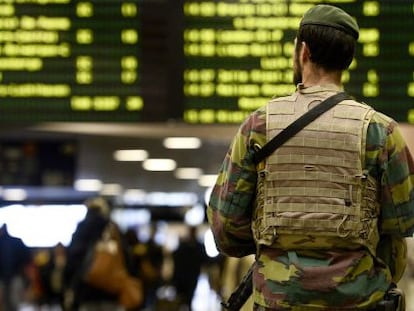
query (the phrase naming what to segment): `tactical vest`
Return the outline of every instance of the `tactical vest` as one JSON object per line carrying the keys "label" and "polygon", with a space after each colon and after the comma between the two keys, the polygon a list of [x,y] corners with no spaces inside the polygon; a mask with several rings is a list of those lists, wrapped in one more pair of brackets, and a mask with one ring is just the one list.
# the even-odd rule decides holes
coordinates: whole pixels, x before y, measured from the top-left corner
{"label": "tactical vest", "polygon": [[[309,249],[313,250],[338,248],[357,249],[363,246],[368,248],[374,256],[379,237],[377,219],[379,211],[377,182],[364,171],[367,127],[374,110],[370,107],[351,100],[344,100],[322,115],[289,140],[267,158],[259,171],[257,193],[252,228],[257,244],[288,250]],[[267,142],[287,126],[316,104],[325,99],[316,95],[305,95],[297,93],[291,96],[273,100],[267,104]]]}

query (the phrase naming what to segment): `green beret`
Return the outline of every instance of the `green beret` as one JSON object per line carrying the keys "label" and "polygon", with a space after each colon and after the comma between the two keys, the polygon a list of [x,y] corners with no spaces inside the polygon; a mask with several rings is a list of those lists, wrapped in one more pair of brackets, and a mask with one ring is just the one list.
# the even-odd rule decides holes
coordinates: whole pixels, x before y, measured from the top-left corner
{"label": "green beret", "polygon": [[316,5],[307,11],[304,15],[300,24],[300,26],[307,25],[315,25],[331,27],[345,32],[351,35],[357,40],[359,36],[359,28],[357,22],[347,13],[341,9],[337,7],[329,5]]}

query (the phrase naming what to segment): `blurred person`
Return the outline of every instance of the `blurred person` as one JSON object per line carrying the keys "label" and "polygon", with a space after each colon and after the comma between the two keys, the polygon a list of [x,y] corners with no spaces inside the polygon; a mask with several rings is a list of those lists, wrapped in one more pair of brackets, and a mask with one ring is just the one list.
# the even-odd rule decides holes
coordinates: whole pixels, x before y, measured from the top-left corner
{"label": "blurred person", "polygon": [[208,218],[219,250],[228,256],[241,257],[256,253],[253,275],[253,288],[254,310],[376,310],[377,303],[384,299],[386,292],[402,277],[406,264],[406,237],[411,237],[414,231],[414,162],[396,122],[390,118],[353,99],[345,99],[320,116],[264,159],[255,161],[256,152],[285,127],[325,99],[342,91],[342,73],[351,65],[359,32],[358,24],[349,14],[337,7],[329,5],[316,5],[309,9],[301,19],[295,42],[293,69],[296,91],[289,96],[272,99],[268,104],[252,113],[242,124],[234,138],[222,165],[207,208]]}
{"label": "blurred person", "polygon": [[144,294],[145,298],[143,309],[146,310],[152,310],[155,306],[157,298],[157,291],[164,283],[162,272],[164,261],[164,255],[162,247],[155,241],[156,229],[156,224],[151,224],[149,240],[142,242],[138,239],[137,232],[132,229],[127,230],[126,234],[132,257],[137,274],[143,282]]}
{"label": "blurred person", "polygon": [[39,299],[38,304],[49,310],[63,310],[64,286],[64,274],[66,263],[66,249],[62,243],[58,243],[55,247],[41,251],[39,251],[35,257],[35,262],[38,268],[42,293]]}
{"label": "blurred person", "polygon": [[27,274],[29,267],[32,265],[33,261],[31,250],[25,245],[21,239],[10,235],[7,228],[7,224],[3,224],[0,228],[0,311],[16,311],[19,305],[25,298],[25,292],[30,286],[30,280]]}
{"label": "blurred person", "polygon": [[[82,278],[82,266],[89,251],[94,248],[96,243],[102,236],[104,230],[110,221],[110,208],[105,199],[99,197],[86,200],[87,212],[86,217],[78,225],[72,237],[72,240],[67,249],[66,265],[64,275],[65,285],[67,288],[65,295],[65,310],[93,311],[122,311],[125,309],[119,304],[117,295],[105,291],[87,284]],[[125,252],[126,248],[121,251]]]}
{"label": "blurred person", "polygon": [[172,283],[175,288],[179,300],[183,308],[191,311],[191,306],[195,291],[201,271],[203,265],[207,259],[203,243],[200,242],[197,237],[197,227],[191,226],[188,229],[187,235],[181,239],[177,248],[172,254],[173,264],[173,268]]}

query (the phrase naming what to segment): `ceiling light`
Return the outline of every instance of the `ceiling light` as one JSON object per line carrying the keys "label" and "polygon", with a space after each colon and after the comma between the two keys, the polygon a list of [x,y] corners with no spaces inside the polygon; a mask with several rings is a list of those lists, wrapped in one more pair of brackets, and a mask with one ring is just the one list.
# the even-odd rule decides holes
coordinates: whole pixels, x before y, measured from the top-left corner
{"label": "ceiling light", "polygon": [[170,149],[196,149],[200,148],[202,143],[200,139],[196,137],[168,137],[164,139],[163,144],[165,148]]}
{"label": "ceiling light", "polygon": [[159,206],[191,206],[197,203],[198,197],[196,193],[190,192],[152,192],[147,194],[146,200],[147,205]]}
{"label": "ceiling light", "polygon": [[24,189],[18,188],[14,188],[16,189],[4,189],[2,193],[3,199],[7,201],[22,201],[26,199],[27,197],[27,193]]}
{"label": "ceiling light", "polygon": [[74,188],[79,191],[100,191],[102,188],[102,183],[100,180],[96,179],[77,179],[74,184]]}
{"label": "ceiling light", "polygon": [[142,226],[150,223],[151,219],[151,214],[149,210],[142,208],[143,209],[122,208],[118,208],[113,210],[111,214],[111,219],[115,221],[119,226],[125,230],[132,227],[138,226]]}
{"label": "ceiling light", "polygon": [[147,194],[145,190],[139,189],[129,189],[125,191],[123,195],[123,200],[124,204],[129,205],[143,204],[145,202],[145,198]]}
{"label": "ceiling light", "polygon": [[176,166],[176,162],[174,160],[170,159],[148,159],[143,162],[143,168],[148,171],[171,171],[175,170]]}
{"label": "ceiling light", "polygon": [[138,149],[132,149],[128,150],[116,150],[113,155],[113,156],[116,161],[143,161],[148,158],[148,153],[146,150]]}
{"label": "ceiling light", "polygon": [[187,167],[189,168],[177,168],[174,173],[175,177],[178,179],[199,179],[202,173],[202,169],[193,167],[195,168]]}
{"label": "ceiling light", "polygon": [[210,187],[214,186],[215,183],[217,179],[217,174],[205,174],[207,175],[203,175],[199,178],[198,183],[201,187]]}

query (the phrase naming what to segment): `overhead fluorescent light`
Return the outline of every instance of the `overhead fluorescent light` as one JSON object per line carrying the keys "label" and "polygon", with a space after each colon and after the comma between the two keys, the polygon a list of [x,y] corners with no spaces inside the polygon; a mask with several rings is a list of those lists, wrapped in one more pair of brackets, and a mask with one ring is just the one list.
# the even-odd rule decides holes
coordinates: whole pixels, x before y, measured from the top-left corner
{"label": "overhead fluorescent light", "polygon": [[159,206],[165,205],[166,206],[191,206],[197,203],[198,197],[196,193],[190,192],[150,192],[145,199],[148,205]]}
{"label": "overhead fluorescent light", "polygon": [[123,194],[123,203],[127,205],[130,205],[141,204],[145,202],[145,198],[147,194],[145,190],[139,189],[127,189]]}
{"label": "overhead fluorescent light", "polygon": [[201,147],[202,143],[200,139],[196,137],[168,137],[163,140],[163,144],[165,148],[170,149],[197,149]]}
{"label": "overhead fluorescent light", "polygon": [[22,201],[26,199],[27,197],[27,193],[24,189],[18,188],[14,188],[12,189],[3,189],[2,194],[4,200],[9,201]]}
{"label": "overhead fluorescent light", "polygon": [[161,159],[148,159],[143,162],[143,168],[148,171],[174,171],[176,167],[176,161],[175,161],[171,159],[165,159],[159,158]]}
{"label": "overhead fluorescent light", "polygon": [[148,153],[146,150],[140,149],[129,149],[125,150],[116,150],[113,154],[114,159],[117,161],[143,161],[148,158]]}
{"label": "overhead fluorescent light", "polygon": [[99,191],[102,189],[102,183],[100,180],[96,179],[77,179],[74,184],[74,188],[79,191],[90,191],[94,192]]}
{"label": "overhead fluorescent light", "polygon": [[123,197],[123,203],[127,205],[137,205],[160,206],[192,206],[197,203],[198,197],[196,193],[190,192],[146,192],[140,189],[129,189],[124,192]]}
{"label": "overhead fluorescent light", "polygon": [[178,179],[193,179],[198,180],[201,175],[203,171],[201,170],[203,169],[197,168],[188,167],[186,168],[177,168],[174,172],[175,177]]}
{"label": "overhead fluorescent light", "polygon": [[213,187],[217,179],[217,174],[208,174],[200,176],[199,181],[198,179],[198,184],[202,187]]}
{"label": "overhead fluorescent light", "polygon": [[141,226],[149,224],[151,220],[151,214],[149,210],[144,208],[140,209],[124,208],[117,208],[112,211],[111,215],[111,219],[115,222],[122,228],[125,230],[129,228],[137,226]]}

